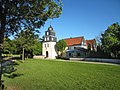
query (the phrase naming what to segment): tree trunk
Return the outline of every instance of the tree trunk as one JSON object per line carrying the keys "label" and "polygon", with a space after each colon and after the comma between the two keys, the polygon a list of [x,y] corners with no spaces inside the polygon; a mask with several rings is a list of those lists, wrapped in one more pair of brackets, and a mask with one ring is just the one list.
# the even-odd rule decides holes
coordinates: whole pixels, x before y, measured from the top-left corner
{"label": "tree trunk", "polygon": [[0,71],[1,71],[0,74],[0,90],[2,88],[1,84],[2,86],[2,46],[4,38],[5,27],[6,21],[6,10],[3,9],[1,5],[0,7],[0,14],[1,12],[0,19],[1,23],[0,34],[0,66],[1,64]]}
{"label": "tree trunk", "polygon": [[1,83],[2,75],[2,44],[0,44],[0,87],[1,89],[2,81]]}

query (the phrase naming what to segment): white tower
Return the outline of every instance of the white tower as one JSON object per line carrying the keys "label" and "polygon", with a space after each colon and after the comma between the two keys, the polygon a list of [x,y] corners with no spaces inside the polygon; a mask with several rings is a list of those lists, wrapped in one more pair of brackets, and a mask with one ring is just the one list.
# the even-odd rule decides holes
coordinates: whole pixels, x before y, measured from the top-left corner
{"label": "white tower", "polygon": [[42,50],[42,55],[46,56],[44,57],[50,59],[55,59],[57,55],[55,49],[55,47],[57,39],[55,36],[55,33],[51,25],[50,26],[46,32],[45,30],[45,36],[43,36]]}

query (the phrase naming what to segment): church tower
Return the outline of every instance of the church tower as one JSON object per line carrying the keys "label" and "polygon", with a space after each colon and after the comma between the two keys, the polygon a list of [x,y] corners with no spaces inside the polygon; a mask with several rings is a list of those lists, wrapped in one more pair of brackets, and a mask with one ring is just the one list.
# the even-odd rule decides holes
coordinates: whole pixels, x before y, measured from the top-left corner
{"label": "church tower", "polygon": [[45,36],[43,36],[42,50],[42,55],[46,56],[44,57],[50,59],[55,59],[57,55],[55,49],[55,47],[57,39],[55,36],[55,33],[51,25],[50,26],[46,32],[45,30]]}

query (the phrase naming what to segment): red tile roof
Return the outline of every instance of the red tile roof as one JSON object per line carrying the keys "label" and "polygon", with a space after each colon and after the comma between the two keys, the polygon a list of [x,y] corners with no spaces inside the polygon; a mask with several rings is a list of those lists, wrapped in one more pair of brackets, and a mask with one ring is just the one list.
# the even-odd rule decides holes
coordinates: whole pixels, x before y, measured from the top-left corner
{"label": "red tile roof", "polygon": [[89,43],[91,46],[95,44],[95,39],[91,39],[93,40],[86,40],[86,43],[87,47]]}
{"label": "red tile roof", "polygon": [[76,37],[72,38],[68,38],[63,40],[66,42],[67,46],[69,46],[81,44],[82,41],[84,37]]}

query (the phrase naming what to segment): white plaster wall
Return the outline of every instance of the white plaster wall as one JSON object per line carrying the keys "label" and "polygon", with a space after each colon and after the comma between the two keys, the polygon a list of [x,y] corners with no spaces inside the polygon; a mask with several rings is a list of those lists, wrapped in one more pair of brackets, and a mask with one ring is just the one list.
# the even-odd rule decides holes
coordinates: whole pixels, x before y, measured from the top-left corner
{"label": "white plaster wall", "polygon": [[[43,42],[42,49],[42,56],[43,54],[46,58],[46,51],[48,51],[48,59],[55,59],[57,55],[57,54],[55,50],[55,46],[56,42]],[[45,46],[46,43],[46,48]],[[48,46],[49,43],[49,48]]]}
{"label": "white plaster wall", "polygon": [[81,47],[87,49],[87,46],[81,45],[73,45],[75,46],[71,46],[70,45],[69,50],[74,50],[74,47]]}
{"label": "white plaster wall", "polygon": [[79,46],[85,49],[87,49],[87,46],[81,45],[83,46]]}

